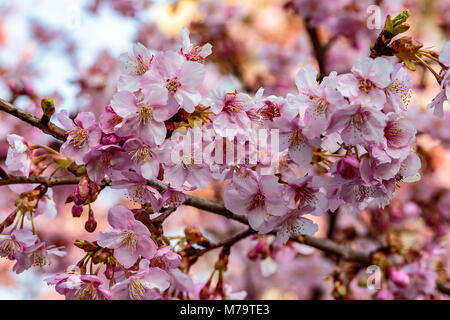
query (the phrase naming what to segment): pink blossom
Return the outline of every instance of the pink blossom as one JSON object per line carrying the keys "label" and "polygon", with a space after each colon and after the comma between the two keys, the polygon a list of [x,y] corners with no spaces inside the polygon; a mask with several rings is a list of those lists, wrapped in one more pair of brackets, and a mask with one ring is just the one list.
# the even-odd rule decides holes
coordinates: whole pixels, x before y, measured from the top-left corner
{"label": "pink blossom", "polygon": [[304,131],[307,136],[311,138],[319,137],[327,128],[332,115],[337,109],[345,107],[348,103],[338,91],[338,80],[336,72],[331,73],[330,75],[324,78],[320,84],[316,81],[318,73],[311,65],[307,65],[298,72],[296,76],[296,84],[300,94],[296,102],[301,104],[300,108],[303,109],[301,112],[306,127]]}
{"label": "pink blossom", "polygon": [[152,64],[153,57],[145,46],[139,43],[133,45],[133,49],[131,53],[124,53],[120,55],[118,60],[119,64],[118,63],[121,74],[118,82],[118,89],[121,90],[135,91],[139,89],[139,83],[140,79],[150,68]]}
{"label": "pink blossom", "polygon": [[15,134],[11,134],[6,137],[9,144],[8,152],[5,163],[7,169],[13,173],[18,172],[22,175],[29,176],[31,165],[30,152],[28,149],[28,144],[23,137],[19,136]]}
{"label": "pink blossom", "polygon": [[10,260],[14,260],[20,255],[24,253],[26,249],[34,245],[38,241],[38,237],[28,230],[22,229],[16,229],[8,235],[0,234],[0,256],[8,258]]}
{"label": "pink blossom", "polygon": [[386,95],[384,90],[391,82],[390,75],[393,69],[392,63],[383,58],[379,57],[375,59],[365,58],[357,62],[352,68],[352,73],[346,74],[339,76],[339,89],[344,96],[349,97],[353,104],[362,104],[381,110],[386,100]]}
{"label": "pink blossom", "polygon": [[149,261],[145,259],[142,259],[139,264],[139,269],[137,272],[117,283],[111,288],[112,294],[112,299],[125,300],[125,299],[138,300],[145,300],[161,298],[161,293],[169,287],[170,283],[170,276],[163,270],[156,267],[150,267]]}
{"label": "pink blossom", "polygon": [[32,266],[34,266],[42,268],[46,266],[50,266],[51,262],[52,256],[62,257],[67,253],[61,249],[63,247],[46,246],[45,242],[40,242],[30,247],[28,247],[17,261],[12,270],[19,274]]}
{"label": "pink blossom", "polygon": [[195,106],[199,103],[202,98],[201,94],[197,91],[204,78],[205,72],[203,65],[192,61],[187,61],[182,55],[167,50],[166,52],[157,54],[154,60],[154,68],[151,68],[142,78],[141,85],[144,90],[148,89],[150,91],[155,90],[151,88],[156,87],[167,95],[170,94],[169,103],[169,110],[177,110],[178,106],[184,109],[188,112],[193,112]]}
{"label": "pink blossom", "polygon": [[363,107],[359,105],[352,105],[334,114],[332,118],[327,132],[330,133],[340,130],[342,139],[347,145],[356,145],[360,144],[365,145],[376,145],[385,143],[384,130],[387,120],[387,116],[381,112],[373,108],[367,107]]}
{"label": "pink blossom", "polygon": [[124,206],[118,205],[109,210],[108,215],[108,222],[114,228],[106,232],[100,232],[98,236],[98,244],[103,247],[114,249],[114,255],[118,262],[122,264],[126,269],[132,266],[140,256],[150,259],[155,255],[157,247],[155,243],[151,238],[151,234],[145,225],[141,222],[136,220],[133,213]]}
{"label": "pink blossom", "polygon": [[69,135],[65,143],[61,146],[60,151],[61,154],[66,157],[73,157],[77,164],[83,164],[83,157],[89,150],[98,145],[101,137],[101,130],[96,122],[95,115],[90,112],[80,112],[74,120],[69,118],[66,109],[57,114],[58,119],[61,123],[68,131]]}
{"label": "pink blossom", "polygon": [[278,183],[278,178],[274,176],[258,176],[251,171],[247,171],[247,175],[233,177],[232,182],[227,185],[224,192],[224,200],[226,208],[232,212],[238,214],[247,214],[250,225],[253,229],[262,232],[266,232],[267,230],[278,217],[282,216],[288,212],[288,208],[283,200],[283,193],[285,189],[283,185]]}
{"label": "pink blossom", "polygon": [[114,129],[114,132],[121,137],[133,136],[134,135],[141,139],[149,145],[158,145],[162,143],[166,136],[166,128],[164,123],[170,116],[165,105],[167,101],[167,94],[161,90],[148,92],[134,94],[128,91],[120,91],[115,94],[111,102],[111,106],[116,114],[123,118],[123,121],[117,124]]}
{"label": "pink blossom", "polygon": [[123,147],[125,151],[130,157],[137,171],[146,179],[152,180],[158,176],[160,167],[160,163],[158,159],[157,151],[155,147],[151,147],[142,142],[138,139],[130,139],[125,142]]}
{"label": "pink blossom", "polygon": [[86,165],[89,178],[99,184],[100,184],[105,176],[106,175],[112,180],[118,180],[123,178],[122,172],[129,168],[130,162],[125,155],[123,149],[114,145],[107,145],[105,146],[98,146],[85,155],[83,159]]}
{"label": "pink blossom", "polygon": [[109,300],[111,296],[110,291],[100,287],[103,283],[99,277],[94,275],[83,275],[67,273],[63,273],[46,279],[47,285],[54,285],[57,292],[65,296],[67,300]]}
{"label": "pink blossom", "polygon": [[206,57],[212,53],[212,46],[209,42],[201,46],[197,46],[192,44],[190,40],[189,34],[190,34],[189,30],[185,27],[183,27],[182,32],[182,44],[181,53],[185,56],[186,60],[201,63],[203,63]]}

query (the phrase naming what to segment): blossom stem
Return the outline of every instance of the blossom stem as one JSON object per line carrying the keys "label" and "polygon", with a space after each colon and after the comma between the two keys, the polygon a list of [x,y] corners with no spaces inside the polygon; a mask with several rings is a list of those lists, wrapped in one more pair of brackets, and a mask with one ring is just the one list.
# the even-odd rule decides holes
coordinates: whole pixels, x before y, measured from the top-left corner
{"label": "blossom stem", "polygon": [[415,57],[417,60],[429,70],[430,70],[435,77],[439,84],[440,81],[440,77],[439,76],[433,68],[427,63],[416,54]]}

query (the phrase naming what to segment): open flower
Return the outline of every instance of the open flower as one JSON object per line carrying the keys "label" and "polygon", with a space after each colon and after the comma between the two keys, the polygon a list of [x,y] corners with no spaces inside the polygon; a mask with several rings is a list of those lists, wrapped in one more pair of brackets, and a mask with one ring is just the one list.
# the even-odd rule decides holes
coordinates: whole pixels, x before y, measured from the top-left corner
{"label": "open flower", "polygon": [[191,43],[189,35],[190,34],[189,30],[185,27],[183,27],[182,32],[182,44],[181,53],[185,56],[186,60],[201,63],[203,63],[206,57],[212,53],[212,46],[209,42],[201,46],[197,46]]}
{"label": "open flower", "polygon": [[249,219],[250,226],[255,230],[262,232],[266,232],[277,218],[287,213],[289,209],[287,207],[283,197],[284,186],[278,183],[278,177],[267,175],[259,177],[253,171],[247,171],[243,176],[235,176],[230,184],[227,185],[224,192],[224,200],[226,208],[236,214],[247,214]]}
{"label": "open flower", "polygon": [[192,61],[188,61],[181,55],[175,52],[167,51],[156,55],[154,62],[154,67],[145,74],[141,81],[141,87],[145,90],[156,85],[160,89],[170,95],[169,104],[169,108],[176,111],[179,106],[191,114],[202,98],[201,94],[197,90],[204,78],[205,70],[203,65]]}
{"label": "open flower", "polygon": [[167,101],[167,94],[163,91],[152,90],[151,92],[138,93],[134,94],[128,91],[120,91],[114,95],[111,102],[111,106],[115,113],[124,120],[115,126],[114,131],[116,134],[122,137],[134,136],[139,138],[150,145],[158,145],[162,143],[166,136],[166,128],[164,123],[170,116],[165,105]]}
{"label": "open flower", "polygon": [[129,209],[122,205],[119,205],[109,210],[108,217],[108,222],[114,228],[106,232],[100,232],[98,236],[98,244],[103,247],[114,249],[114,255],[118,262],[122,264],[126,268],[131,267],[140,256],[150,259],[155,255],[157,247],[155,243],[151,238],[150,232],[142,222],[136,220],[133,213]]}
{"label": "open flower", "polygon": [[145,259],[142,259],[139,264],[139,270],[129,277],[115,284],[111,289],[113,299],[124,300],[143,300],[156,299],[161,297],[161,293],[169,287],[170,283],[170,276],[163,270],[157,267],[150,267],[149,261]]}
{"label": "open flower", "polygon": [[133,45],[133,50],[129,53],[124,53],[119,56],[119,61],[118,65],[121,73],[120,77],[118,81],[118,90],[124,90],[135,91],[139,89],[139,85],[140,77],[144,75],[150,68],[152,63],[153,57],[145,46],[139,43]]}
{"label": "open flower", "polygon": [[386,101],[386,94],[384,90],[391,82],[390,75],[393,69],[392,64],[384,58],[379,57],[375,59],[365,58],[357,62],[351,69],[352,73],[340,75],[339,78],[339,89],[343,95],[347,97],[355,104],[361,104],[377,108],[378,110],[382,109],[384,104]]}
{"label": "open flower", "polygon": [[66,109],[57,114],[58,119],[61,123],[68,131],[68,137],[65,143],[61,146],[60,153],[66,157],[74,157],[76,164],[83,164],[83,156],[92,148],[98,145],[101,137],[101,131],[99,126],[96,121],[95,116],[92,112],[80,112],[74,120],[69,118]]}
{"label": "open flower", "polygon": [[26,249],[34,245],[38,241],[38,237],[28,230],[22,229],[17,229],[12,231],[10,235],[0,235],[0,256],[5,257],[11,260],[16,259],[19,255],[24,253]]}
{"label": "open flower", "polygon": [[65,296],[67,300],[106,300],[110,299],[111,295],[110,291],[100,287],[103,283],[99,277],[95,275],[84,275],[69,273],[63,273],[46,279],[47,285],[54,285],[57,292]]}

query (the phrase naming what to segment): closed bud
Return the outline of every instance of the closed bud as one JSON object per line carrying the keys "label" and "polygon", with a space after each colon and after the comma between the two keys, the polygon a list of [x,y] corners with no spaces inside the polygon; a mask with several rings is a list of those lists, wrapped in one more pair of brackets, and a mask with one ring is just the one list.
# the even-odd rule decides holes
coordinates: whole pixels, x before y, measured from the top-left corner
{"label": "closed bud", "polygon": [[53,102],[52,98],[49,97],[41,100],[41,107],[44,114],[50,117],[54,114],[55,110],[54,102]]}
{"label": "closed bud", "polygon": [[111,264],[107,264],[106,267],[106,269],[104,273],[105,277],[110,280],[113,279],[114,275],[114,268]]}
{"label": "closed bud", "polygon": [[83,207],[80,205],[73,205],[72,210],[72,216],[75,218],[77,218],[81,216],[83,211]]}
{"label": "closed bud", "polygon": [[337,171],[341,176],[342,178],[350,180],[354,178],[357,174],[359,171],[359,167],[360,165],[359,161],[356,157],[350,156],[346,156],[339,161],[337,165]]}
{"label": "closed bud", "polygon": [[97,223],[94,217],[94,214],[91,208],[89,210],[89,215],[88,219],[85,224],[85,229],[86,231],[91,233],[94,232],[97,226]]}

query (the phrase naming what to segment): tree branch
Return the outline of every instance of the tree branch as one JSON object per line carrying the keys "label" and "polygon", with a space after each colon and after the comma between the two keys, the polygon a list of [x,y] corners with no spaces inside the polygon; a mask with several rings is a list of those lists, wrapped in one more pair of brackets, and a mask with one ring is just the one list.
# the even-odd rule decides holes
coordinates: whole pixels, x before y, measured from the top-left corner
{"label": "tree branch", "polygon": [[30,177],[22,176],[13,176],[9,175],[4,179],[0,179],[0,185],[19,184],[41,184],[50,187],[57,185],[78,184],[81,178],[82,177],[58,177],[36,176],[28,176]]}
{"label": "tree branch", "polygon": [[46,123],[42,121],[37,117],[16,107],[10,103],[0,98],[0,110],[4,111],[12,115],[33,126],[38,128],[45,133],[50,135],[57,139],[64,141],[67,139],[67,131],[57,126],[51,122]]}
{"label": "tree branch", "polygon": [[196,251],[196,255],[200,256],[214,249],[227,246],[230,247],[239,241],[251,235],[256,233],[256,231],[255,231],[250,228],[248,228],[248,229],[242,232],[237,234],[234,236],[230,238],[211,245],[207,248],[200,250]]}

